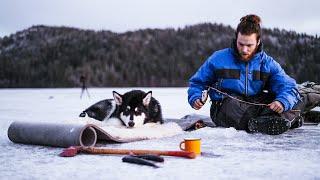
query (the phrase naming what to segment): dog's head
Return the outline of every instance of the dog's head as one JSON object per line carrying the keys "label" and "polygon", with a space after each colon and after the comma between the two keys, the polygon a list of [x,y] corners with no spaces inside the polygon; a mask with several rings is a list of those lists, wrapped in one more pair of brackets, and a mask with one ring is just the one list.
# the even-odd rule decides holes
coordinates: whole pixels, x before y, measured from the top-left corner
{"label": "dog's head", "polygon": [[148,107],[152,98],[152,91],[150,91],[146,93],[140,90],[133,90],[122,95],[118,93],[115,91],[113,91],[113,96],[116,103],[119,108],[119,117],[122,122],[128,127],[138,127],[143,125],[148,115]]}

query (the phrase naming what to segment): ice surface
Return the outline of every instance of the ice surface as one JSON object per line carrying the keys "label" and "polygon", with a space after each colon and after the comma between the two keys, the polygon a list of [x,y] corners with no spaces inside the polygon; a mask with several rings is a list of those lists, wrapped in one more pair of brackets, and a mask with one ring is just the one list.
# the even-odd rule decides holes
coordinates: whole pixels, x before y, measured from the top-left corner
{"label": "ice surface", "polygon": [[[250,134],[230,128],[205,128],[191,132],[185,132],[179,135],[160,139],[118,144],[104,144],[103,146],[112,148],[168,150],[179,150],[179,144],[185,137],[198,137],[202,139],[202,149],[203,155],[192,160],[174,157],[165,157],[165,162],[158,164],[162,167],[157,169],[150,167],[124,163],[120,159],[124,156],[110,155],[80,155],[70,158],[63,158],[58,156],[62,149],[60,148],[14,144],[7,138],[7,129],[12,121],[43,121],[60,122],[77,118],[81,111],[97,101],[107,98],[112,98],[112,90],[123,93],[133,88],[93,88],[88,90],[91,95],[90,99],[86,97],[80,100],[80,89],[0,89],[0,179],[122,179],[172,179],[176,180],[183,179],[288,179],[320,179],[320,126],[305,126],[277,136],[271,136],[259,134]],[[169,118],[179,118],[187,114],[194,113],[209,115],[209,102],[199,111],[194,110],[188,105],[187,100],[186,88],[138,88],[146,91],[151,90],[162,106],[164,117]]]}

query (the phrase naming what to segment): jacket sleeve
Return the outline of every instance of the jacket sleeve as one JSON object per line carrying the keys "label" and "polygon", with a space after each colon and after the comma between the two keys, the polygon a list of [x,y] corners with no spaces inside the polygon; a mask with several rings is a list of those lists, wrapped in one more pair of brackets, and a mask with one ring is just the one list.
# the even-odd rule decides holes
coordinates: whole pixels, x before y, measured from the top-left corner
{"label": "jacket sleeve", "polygon": [[208,86],[212,84],[214,76],[214,67],[213,62],[214,58],[214,54],[208,58],[205,62],[198,70],[189,80],[188,99],[189,104],[190,104],[192,108],[194,103],[197,99],[201,99],[202,91],[208,88],[205,86]]}
{"label": "jacket sleeve", "polygon": [[287,75],[280,65],[279,63],[272,59],[270,69],[271,74],[270,81],[271,89],[274,94],[275,92],[276,98],[274,99],[280,102],[281,102],[284,107],[284,111],[286,111],[291,110],[296,103],[300,100],[300,96],[299,94],[297,85],[295,80]]}

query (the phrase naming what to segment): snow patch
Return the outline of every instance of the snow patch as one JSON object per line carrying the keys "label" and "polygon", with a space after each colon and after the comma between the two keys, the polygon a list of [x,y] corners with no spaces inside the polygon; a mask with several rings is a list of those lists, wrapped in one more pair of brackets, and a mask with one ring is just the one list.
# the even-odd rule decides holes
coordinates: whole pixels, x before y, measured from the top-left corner
{"label": "snow patch", "polygon": [[[276,136],[271,136],[260,134],[249,134],[243,131],[238,131],[232,128],[203,128],[195,131],[185,132],[169,137],[127,143],[97,144],[105,148],[128,149],[179,150],[179,144],[184,138],[193,137],[201,138],[201,149],[203,154],[195,159],[188,159],[164,156],[165,162],[160,164],[161,168],[156,169],[148,167],[122,163],[122,155],[90,155],[80,154],[71,158],[63,158],[58,156],[62,148],[15,144],[8,139],[7,132],[9,125],[14,121],[49,122],[62,123],[66,120],[76,120],[81,112],[94,103],[107,98],[112,98],[112,91],[127,92],[133,88],[89,88],[91,98],[79,98],[82,89],[70,88],[72,89],[0,89],[0,169],[1,179],[116,179],[122,180],[137,179],[155,179],[159,180],[198,179],[320,179],[320,126],[304,126],[297,129],[291,130],[284,134]],[[185,115],[195,113],[209,116],[210,106],[209,100],[198,112],[191,108],[187,101],[187,88],[134,88],[146,91],[152,90],[153,94],[161,104],[164,118],[179,118]],[[54,99],[48,99],[51,95]]]}

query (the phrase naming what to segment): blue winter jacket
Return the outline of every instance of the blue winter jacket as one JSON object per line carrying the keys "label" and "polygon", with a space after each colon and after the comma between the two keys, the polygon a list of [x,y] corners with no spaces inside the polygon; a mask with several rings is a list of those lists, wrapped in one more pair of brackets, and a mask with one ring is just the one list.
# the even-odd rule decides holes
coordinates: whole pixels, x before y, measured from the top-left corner
{"label": "blue winter jacket", "polygon": [[[188,100],[189,103],[192,107],[196,100],[201,98],[202,91],[209,88],[208,86],[214,87],[230,94],[234,94],[244,96],[251,96],[259,94],[262,90],[267,89],[275,94],[276,96],[275,100],[281,102],[285,111],[291,110],[295,104],[299,101],[300,98],[295,80],[289,77],[274,59],[261,50],[256,53],[247,63],[237,58],[237,51],[233,48],[227,48],[215,52],[211,55],[193,76],[189,79]],[[224,97],[219,93],[211,89],[209,92],[210,99],[214,101],[220,100]]]}

